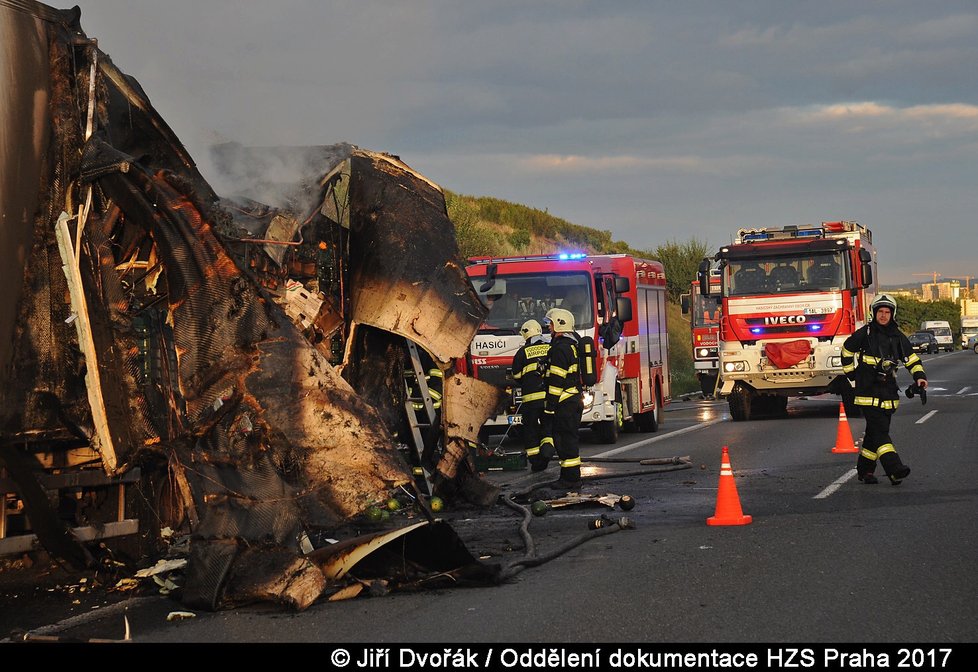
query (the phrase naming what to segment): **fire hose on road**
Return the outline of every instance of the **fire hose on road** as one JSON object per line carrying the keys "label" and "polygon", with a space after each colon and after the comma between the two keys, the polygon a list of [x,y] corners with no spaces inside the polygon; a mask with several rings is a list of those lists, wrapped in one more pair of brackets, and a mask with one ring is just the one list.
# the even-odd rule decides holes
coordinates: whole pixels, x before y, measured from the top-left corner
{"label": "fire hose on road", "polygon": [[[510,563],[503,568],[499,577],[501,581],[508,580],[524,569],[541,565],[592,539],[616,532],[622,529],[634,529],[634,524],[627,516],[614,519],[604,515],[592,522],[592,529],[572,539],[555,549],[542,555],[537,555],[535,543],[528,529],[532,514],[531,509],[517,502],[516,498],[527,497],[536,490],[548,486],[549,481],[535,485],[524,491],[500,498],[505,505],[519,512],[523,517],[519,532],[524,544],[525,552],[523,557]],[[692,468],[690,456],[664,458],[593,458],[584,461],[599,462],[636,463],[643,465],[665,465],[659,468],[586,476],[582,480],[593,481],[631,476],[661,473]]]}
{"label": "fire hose on road", "polygon": [[525,545],[525,553],[523,558],[514,561],[502,568],[499,577],[500,581],[509,580],[524,569],[544,564],[589,540],[616,532],[621,529],[634,529],[631,521],[626,516],[615,520],[602,515],[601,519],[609,524],[599,526],[572,539],[561,546],[543,555],[537,555],[534,542],[528,531],[529,522],[532,514],[529,508],[521,505],[508,497],[500,497],[504,504],[522,513],[523,519],[520,528],[520,533]]}

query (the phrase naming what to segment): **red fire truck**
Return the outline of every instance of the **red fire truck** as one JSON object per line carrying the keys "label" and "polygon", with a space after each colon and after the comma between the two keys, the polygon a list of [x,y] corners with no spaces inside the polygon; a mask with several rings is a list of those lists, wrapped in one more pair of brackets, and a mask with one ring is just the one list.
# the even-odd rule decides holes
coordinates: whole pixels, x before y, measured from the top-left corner
{"label": "red fire truck", "polygon": [[[704,259],[698,272],[701,294],[721,297],[721,320],[719,344],[720,395],[727,397],[733,420],[747,420],[759,412],[784,413],[788,397],[826,393],[832,381],[842,384],[841,351],[844,340],[865,323],[876,290],[874,266],[876,262],[870,230],[854,221],[837,221],[814,226],[787,226],[780,228],[740,229],[734,244],[722,247],[712,262]],[[704,282],[712,264],[719,264],[721,285],[718,291]],[[832,389],[846,389],[847,384]]]}
{"label": "red fire truck", "polygon": [[683,312],[689,316],[691,332],[691,348],[695,374],[700,384],[702,395],[709,397],[714,395],[718,379],[719,368],[718,349],[720,322],[720,287],[719,270],[711,278],[712,288],[709,297],[699,292],[699,280],[692,280],[690,294],[681,296]]}
{"label": "red fire truck", "polygon": [[598,382],[585,390],[582,424],[591,428],[601,442],[615,443],[621,430],[656,431],[662,420],[662,407],[669,396],[668,337],[666,318],[666,280],[662,263],[621,254],[607,255],[562,254],[503,258],[471,258],[467,271],[475,289],[491,311],[472,343],[466,364],[469,374],[510,390],[510,403],[505,413],[490,419],[484,426],[485,433],[505,431],[508,425],[519,423],[520,389],[513,384],[510,370],[514,354],[523,342],[518,330],[526,320],[535,319],[542,324],[547,310],[556,307],[569,309],[575,316],[576,333],[593,338],[598,347]]}

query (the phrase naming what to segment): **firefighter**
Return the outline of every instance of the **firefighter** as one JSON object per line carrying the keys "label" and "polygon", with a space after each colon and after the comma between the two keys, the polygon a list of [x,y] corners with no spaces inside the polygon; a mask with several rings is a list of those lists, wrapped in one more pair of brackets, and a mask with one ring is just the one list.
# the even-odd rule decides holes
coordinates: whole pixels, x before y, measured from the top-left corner
{"label": "firefighter", "polygon": [[546,393],[545,380],[550,345],[543,336],[541,325],[533,318],[523,323],[520,332],[526,341],[515,354],[511,370],[514,381],[520,384],[522,396],[520,411],[522,418],[522,435],[525,451],[533,471],[541,471],[545,469],[553,452],[553,446],[550,442],[541,457],[541,441],[544,437],[543,424],[543,416]]}
{"label": "firefighter", "polygon": [[[425,373],[425,382],[428,388],[428,393],[431,398],[433,407],[436,412],[441,408],[442,396],[444,374],[438,366],[433,366]],[[406,374],[412,399],[412,406],[415,411],[419,412],[425,409],[424,403],[420,397],[420,387],[413,382],[414,377],[409,369]]]}
{"label": "firefighter", "polygon": [[430,395],[432,399],[433,406],[436,411],[440,410],[442,403],[442,396],[444,385],[444,374],[441,369],[433,365],[428,369],[426,379]]}
{"label": "firefighter", "polygon": [[433,418],[428,418],[421,392],[421,387],[410,367],[405,371],[408,388],[408,393],[415,416],[417,422],[421,423],[421,437],[423,445],[422,454],[422,461],[425,467],[431,470],[437,462],[441,435],[441,410],[444,385],[444,373],[434,362],[433,358],[425,351],[419,348],[419,357],[422,367],[427,367],[424,374],[424,380],[431,400],[434,413]]}
{"label": "firefighter", "polygon": [[552,432],[541,441],[541,454],[548,444],[553,445],[559,458],[560,470],[559,478],[555,483],[555,489],[576,490],[581,486],[581,461],[579,453],[579,428],[583,406],[583,399],[578,370],[578,336],[574,330],[574,317],[570,310],[555,308],[547,312],[546,320],[552,335],[549,352],[549,362],[546,380],[547,390],[544,415],[545,426]]}
{"label": "firefighter", "polygon": [[926,375],[919,356],[913,350],[908,338],[899,330],[895,317],[897,306],[894,298],[882,293],[871,303],[872,321],[855,332],[844,343],[842,353],[843,369],[849,379],[855,382],[854,404],[860,407],[866,420],[866,431],[856,464],[858,480],[866,484],[874,484],[879,482],[874,473],[878,459],[892,485],[897,485],[910,474],[910,468],[902,462],[893,445],[889,430],[892,416],[899,404],[899,391],[896,380],[896,370],[901,362],[910,372],[916,385],[921,389],[927,388]]}

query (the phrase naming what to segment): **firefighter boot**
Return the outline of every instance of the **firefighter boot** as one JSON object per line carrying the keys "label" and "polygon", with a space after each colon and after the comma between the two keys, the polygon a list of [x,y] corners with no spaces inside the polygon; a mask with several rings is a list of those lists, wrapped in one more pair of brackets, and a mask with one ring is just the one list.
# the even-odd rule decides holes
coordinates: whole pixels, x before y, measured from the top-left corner
{"label": "firefighter boot", "polygon": [[555,453],[553,443],[551,439],[545,437],[540,446],[539,453],[528,460],[530,463],[532,472],[540,472],[545,470],[549,464]]}
{"label": "firefighter boot", "polygon": [[876,461],[867,457],[861,453],[857,459],[856,471],[858,480],[864,484],[876,484],[879,482],[874,473],[876,466]]}
{"label": "firefighter boot", "polygon": [[910,468],[903,464],[896,452],[892,450],[880,456],[880,463],[883,467],[892,485],[899,485],[902,481],[910,472]]}
{"label": "firefighter boot", "polygon": [[559,478],[555,483],[555,487],[559,489],[565,489],[569,492],[574,492],[579,491],[582,485],[581,472],[580,466],[566,467],[561,466]]}
{"label": "firefighter boot", "polygon": [[887,475],[892,485],[898,485],[910,474],[910,467],[901,464],[900,466],[891,473]]}

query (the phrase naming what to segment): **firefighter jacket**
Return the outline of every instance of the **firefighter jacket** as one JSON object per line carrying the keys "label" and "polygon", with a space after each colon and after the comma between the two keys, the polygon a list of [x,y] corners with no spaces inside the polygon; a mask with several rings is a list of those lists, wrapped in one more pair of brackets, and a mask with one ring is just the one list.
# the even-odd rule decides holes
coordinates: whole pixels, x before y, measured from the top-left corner
{"label": "firefighter jacket", "polygon": [[873,321],[853,333],[843,344],[842,359],[843,371],[849,379],[855,381],[855,405],[870,406],[886,410],[895,410],[899,404],[899,389],[896,379],[897,368],[902,363],[911,374],[915,382],[927,378],[920,359],[907,338],[899,329],[894,321],[884,327]]}
{"label": "firefighter jacket", "polygon": [[[431,398],[434,410],[440,409],[442,402],[443,381],[444,373],[437,367],[430,368],[425,376],[425,383],[428,389],[428,393]],[[421,396],[421,392],[420,387],[414,379],[414,375],[407,371],[405,374],[408,380],[408,394],[412,401],[412,406],[415,411],[423,410],[425,406]]]}
{"label": "firefighter jacket", "polygon": [[428,370],[427,381],[430,396],[432,397],[433,406],[436,410],[441,408],[442,403],[442,395],[444,384],[444,374],[440,368],[433,367]]}
{"label": "firefighter jacket", "polygon": [[512,378],[520,384],[523,404],[538,402],[542,408],[546,395],[545,379],[547,368],[550,343],[546,342],[540,334],[528,339],[514,355],[512,366]]}
{"label": "firefighter jacket", "polygon": [[556,335],[550,344],[548,372],[546,378],[547,391],[545,408],[547,413],[555,412],[559,404],[581,397],[581,388],[579,383],[578,360],[578,338],[575,332],[564,332]]}

